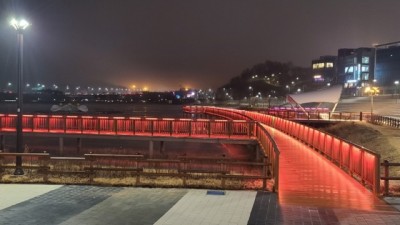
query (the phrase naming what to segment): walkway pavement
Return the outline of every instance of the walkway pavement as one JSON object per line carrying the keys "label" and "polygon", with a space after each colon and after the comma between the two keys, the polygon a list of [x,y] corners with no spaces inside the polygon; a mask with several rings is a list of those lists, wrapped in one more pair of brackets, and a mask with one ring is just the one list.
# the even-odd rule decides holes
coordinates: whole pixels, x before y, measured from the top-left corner
{"label": "walkway pavement", "polygon": [[364,210],[353,208],[315,207],[303,202],[300,205],[297,201],[289,202],[281,202],[276,193],[249,191],[226,191],[224,195],[207,194],[207,190],[187,189],[173,189],[83,186],[37,185],[22,184],[18,185],[10,184],[0,184],[0,225],[18,224],[31,225],[107,225],[111,224],[124,225],[203,225],[276,224],[292,225],[296,224],[325,225],[344,224],[353,225],[400,224],[400,213],[387,206],[387,210]]}
{"label": "walkway pavement", "polygon": [[283,133],[271,127],[265,126],[265,127],[275,140],[280,151],[280,174],[279,201],[284,204],[299,204],[307,206],[344,208],[368,210],[387,210],[392,209],[384,203],[338,167],[333,164],[327,159],[310,147]]}

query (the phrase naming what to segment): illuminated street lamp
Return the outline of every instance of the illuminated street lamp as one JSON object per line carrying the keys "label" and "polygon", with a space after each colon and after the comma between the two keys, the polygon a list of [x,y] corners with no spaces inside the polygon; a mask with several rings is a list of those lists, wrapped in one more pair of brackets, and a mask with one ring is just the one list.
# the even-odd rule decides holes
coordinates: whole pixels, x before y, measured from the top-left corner
{"label": "illuminated street lamp", "polygon": [[400,94],[398,89],[399,83],[399,81],[397,80],[395,81],[394,82],[394,83],[396,87],[396,95],[398,96],[396,100],[396,104],[398,100]]}
{"label": "illuminated street lamp", "polygon": [[[24,19],[20,20],[12,19],[9,24],[17,31],[18,51],[18,58],[17,62],[18,68],[18,79],[17,90],[18,94],[17,109],[17,120],[16,129],[17,133],[16,144],[16,153],[23,153],[23,142],[22,125],[23,103],[23,92],[22,94],[23,86],[23,32],[30,24]],[[23,175],[24,173],[22,166],[22,156],[16,156],[16,168],[13,175]]]}
{"label": "illuminated street lamp", "polygon": [[365,89],[365,93],[368,93],[371,97],[371,120],[372,122],[373,110],[373,96],[379,94],[380,91],[378,87],[368,87]]}

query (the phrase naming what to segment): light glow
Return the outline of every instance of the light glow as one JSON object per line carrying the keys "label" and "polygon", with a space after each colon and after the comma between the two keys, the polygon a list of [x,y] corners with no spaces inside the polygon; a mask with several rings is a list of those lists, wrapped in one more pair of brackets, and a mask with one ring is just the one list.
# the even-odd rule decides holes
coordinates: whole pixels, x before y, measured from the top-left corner
{"label": "light glow", "polygon": [[29,26],[31,25],[24,19],[19,20],[19,21],[14,18],[10,21],[10,25],[16,30],[24,30]]}

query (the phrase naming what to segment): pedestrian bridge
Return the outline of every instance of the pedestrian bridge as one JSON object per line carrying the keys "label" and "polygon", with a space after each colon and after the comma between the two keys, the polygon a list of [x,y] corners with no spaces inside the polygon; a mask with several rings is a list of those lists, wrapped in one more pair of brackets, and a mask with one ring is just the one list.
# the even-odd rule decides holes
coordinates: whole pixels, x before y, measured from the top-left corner
{"label": "pedestrian bridge", "polygon": [[240,110],[214,107],[186,107],[185,111],[189,113],[203,113],[216,115],[231,119],[243,119],[247,118],[261,123],[274,140],[279,151],[279,201],[288,204],[313,205],[311,206],[328,207],[353,208],[369,210],[390,210],[387,204],[378,199],[375,194],[379,193],[380,183],[380,155],[362,147],[348,142],[328,134],[295,122],[265,114]]}

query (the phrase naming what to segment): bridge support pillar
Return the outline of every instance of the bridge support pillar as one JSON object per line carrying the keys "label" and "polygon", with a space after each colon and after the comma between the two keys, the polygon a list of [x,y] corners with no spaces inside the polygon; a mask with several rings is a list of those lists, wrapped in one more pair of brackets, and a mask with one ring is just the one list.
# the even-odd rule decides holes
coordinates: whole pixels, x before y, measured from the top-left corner
{"label": "bridge support pillar", "polygon": [[154,152],[154,141],[149,141],[149,158],[153,158]]}
{"label": "bridge support pillar", "polygon": [[80,152],[82,148],[82,139],[81,138],[77,138],[77,153],[81,153]]}
{"label": "bridge support pillar", "polygon": [[59,153],[62,157],[63,156],[64,148],[64,142],[63,137],[59,137]]}
{"label": "bridge support pillar", "polygon": [[1,149],[4,153],[5,151],[5,135],[0,135],[0,151]]}
{"label": "bridge support pillar", "polygon": [[161,155],[164,155],[165,151],[165,142],[164,141],[160,141],[160,151]]}

